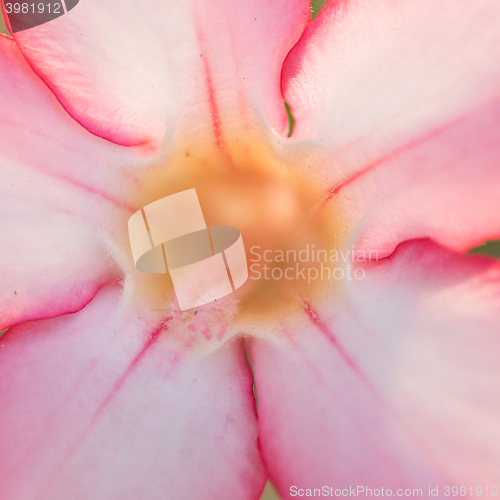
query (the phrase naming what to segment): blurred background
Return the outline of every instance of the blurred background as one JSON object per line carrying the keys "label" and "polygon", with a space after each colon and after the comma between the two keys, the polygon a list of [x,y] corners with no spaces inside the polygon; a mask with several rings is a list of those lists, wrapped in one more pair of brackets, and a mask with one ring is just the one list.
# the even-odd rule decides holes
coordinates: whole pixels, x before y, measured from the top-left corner
{"label": "blurred background", "polygon": [[7,29],[5,23],[2,12],[0,12],[0,33],[7,34],[7,35],[9,34]]}
{"label": "blurred background", "polygon": [[[485,244],[471,250],[470,253],[489,255],[499,258],[500,256],[500,240],[485,243]],[[279,500],[280,498],[276,493],[271,483],[269,481],[261,498],[261,500]],[[311,0],[311,14],[312,18],[316,17],[320,10],[327,0]],[[0,33],[9,34],[2,16],[0,13]]]}

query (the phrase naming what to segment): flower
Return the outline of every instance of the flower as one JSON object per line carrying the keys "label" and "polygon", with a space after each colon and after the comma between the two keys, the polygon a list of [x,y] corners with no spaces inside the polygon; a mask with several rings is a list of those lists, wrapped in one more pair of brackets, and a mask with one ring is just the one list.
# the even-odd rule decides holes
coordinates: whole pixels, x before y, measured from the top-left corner
{"label": "flower", "polygon": [[[498,183],[500,179],[500,9],[496,0],[331,1],[311,24],[308,3],[302,0],[148,2],[82,0],[71,12],[38,27],[0,38],[2,210],[2,290],[0,366],[0,497],[7,499],[258,499],[268,475],[283,497],[320,493],[357,495],[420,496],[477,496],[498,487],[500,364],[499,340],[500,266],[492,259],[463,254],[466,249],[500,235]],[[217,305],[180,313],[165,275],[142,275],[134,267],[127,238],[127,219],[136,210],[160,197],[195,186],[208,222],[236,226],[255,253],[315,249],[351,251],[353,256],[332,269],[359,271],[358,279],[256,279]],[[297,121],[291,138],[282,98],[288,102]],[[374,251],[377,258],[357,259]]]}

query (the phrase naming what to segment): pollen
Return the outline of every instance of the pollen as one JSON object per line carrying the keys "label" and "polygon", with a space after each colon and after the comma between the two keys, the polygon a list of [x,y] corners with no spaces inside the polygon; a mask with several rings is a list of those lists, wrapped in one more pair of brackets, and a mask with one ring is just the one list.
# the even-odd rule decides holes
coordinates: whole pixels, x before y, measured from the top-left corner
{"label": "pollen", "polygon": [[[335,259],[330,258],[331,252],[337,248],[342,238],[341,233],[340,212],[333,202],[324,203],[324,187],[308,174],[308,153],[282,153],[280,148],[249,134],[226,142],[223,147],[198,141],[187,142],[149,167],[138,178],[134,206],[142,207],[161,198],[195,187],[207,226],[233,226],[241,232],[249,269],[248,280],[228,298],[235,310],[235,318],[240,320],[267,321],[288,313],[304,300],[309,300],[334,286]],[[146,294],[149,301],[157,306],[173,302],[173,286],[168,274],[157,275],[143,274],[138,281],[139,293]]]}

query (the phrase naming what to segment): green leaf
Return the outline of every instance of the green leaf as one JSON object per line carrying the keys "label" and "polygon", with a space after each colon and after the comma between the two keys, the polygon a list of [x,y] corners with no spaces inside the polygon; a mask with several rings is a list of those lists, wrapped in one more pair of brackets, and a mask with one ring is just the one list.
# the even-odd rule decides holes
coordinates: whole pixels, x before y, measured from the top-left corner
{"label": "green leaf", "polygon": [[500,240],[490,240],[478,246],[473,248],[468,251],[469,254],[475,254],[488,256],[500,259]]}
{"label": "green leaf", "polygon": [[291,137],[295,123],[295,119],[292,114],[288,103],[284,102],[284,105],[287,113],[289,124],[289,129],[287,137]]}
{"label": "green leaf", "polygon": [[311,0],[311,19],[313,19],[316,17],[323,6],[327,1],[328,0]]}

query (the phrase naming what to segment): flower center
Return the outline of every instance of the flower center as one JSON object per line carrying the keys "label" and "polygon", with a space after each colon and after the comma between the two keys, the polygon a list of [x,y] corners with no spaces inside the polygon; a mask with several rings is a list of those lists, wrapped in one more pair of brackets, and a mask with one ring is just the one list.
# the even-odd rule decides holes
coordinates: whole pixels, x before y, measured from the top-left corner
{"label": "flower center", "polygon": [[[279,157],[275,150],[256,140],[246,141],[235,139],[223,150],[214,147],[197,144],[186,145],[167,158],[160,161],[142,174],[134,203],[142,207],[161,198],[195,187],[207,226],[233,226],[241,232],[248,262],[249,275],[247,282],[228,297],[240,319],[248,318],[259,321],[284,314],[296,307],[299,301],[310,299],[332,284],[336,264],[331,252],[339,245],[339,212],[332,203],[322,203],[322,187],[307,176],[307,166],[298,159]],[[141,273],[139,288],[156,307],[173,300],[173,284],[168,274],[155,275]]]}

